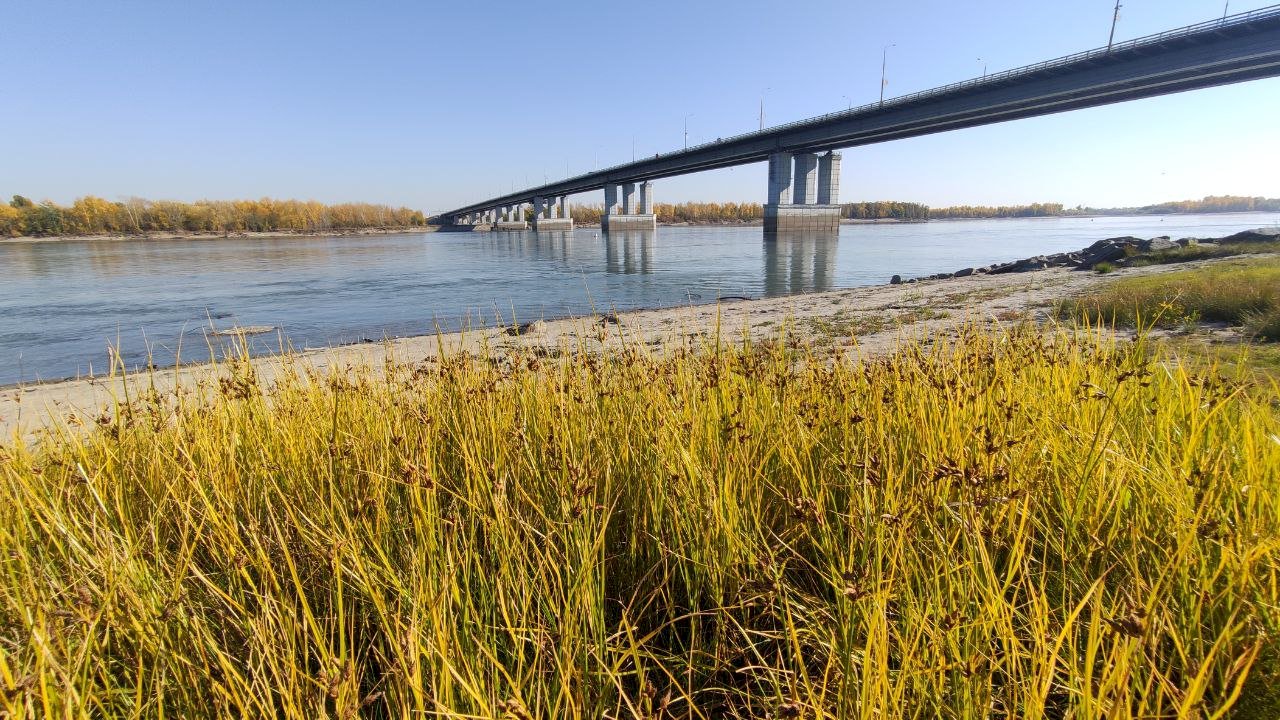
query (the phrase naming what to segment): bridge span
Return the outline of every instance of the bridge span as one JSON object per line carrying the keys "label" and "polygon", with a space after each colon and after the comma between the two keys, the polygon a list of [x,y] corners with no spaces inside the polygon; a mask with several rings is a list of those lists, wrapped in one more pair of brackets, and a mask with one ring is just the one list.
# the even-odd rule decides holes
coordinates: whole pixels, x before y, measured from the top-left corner
{"label": "bridge span", "polygon": [[653,181],[662,178],[768,160],[769,164],[765,232],[836,230],[839,222],[838,184],[841,156],[840,149],[1280,75],[1280,4],[1267,7],[987,76],[666,153],[493,198],[435,215],[431,221],[444,225],[517,230],[526,228],[524,204],[532,204],[534,229],[572,229],[568,195],[604,189],[604,230],[654,228]]}

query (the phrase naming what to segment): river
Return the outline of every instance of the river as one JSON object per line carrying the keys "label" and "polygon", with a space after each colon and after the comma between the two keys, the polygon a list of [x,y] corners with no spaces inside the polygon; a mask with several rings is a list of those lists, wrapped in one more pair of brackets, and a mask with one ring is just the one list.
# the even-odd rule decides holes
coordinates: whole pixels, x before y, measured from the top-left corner
{"label": "river", "polygon": [[104,373],[112,345],[131,370],[145,365],[149,356],[157,366],[206,358],[221,339],[207,340],[206,330],[252,325],[277,327],[277,332],[253,337],[256,350],[277,349],[283,336],[298,349],[456,329],[466,324],[492,324],[603,311],[715,302],[721,296],[774,296],[884,283],[894,274],[911,277],[1080,248],[1100,239],[1121,235],[1219,236],[1246,229],[1280,224],[1280,213],[950,221],[911,224],[843,225],[838,240],[765,241],[760,227],[663,227],[652,233],[603,234],[596,228],[568,233],[442,233],[368,236],[159,240],[77,240],[54,242],[0,242],[0,385]]}

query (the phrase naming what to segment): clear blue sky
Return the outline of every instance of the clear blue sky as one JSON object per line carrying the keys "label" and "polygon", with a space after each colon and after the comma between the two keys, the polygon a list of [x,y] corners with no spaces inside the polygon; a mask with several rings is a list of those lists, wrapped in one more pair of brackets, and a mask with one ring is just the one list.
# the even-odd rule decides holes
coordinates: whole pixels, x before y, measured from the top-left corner
{"label": "clear blue sky", "polygon": [[[1008,68],[1105,45],[1114,0],[918,0],[559,2],[321,2],[0,0],[0,43],[4,81],[0,97],[0,193],[66,202],[85,194],[186,200],[267,196],[387,202],[435,211],[633,157],[681,147],[686,114],[690,144],[755,129],[762,96],[768,125],[872,101],[878,94],[882,47],[888,43],[888,95],[893,96]],[[1280,80],[1274,79],[848,150],[844,156],[842,200],[901,199],[940,205],[1053,201],[1100,206],[1137,204],[1215,194],[1280,195]],[[661,181],[655,190],[658,201],[709,200],[764,201],[765,168],[754,165]],[[1221,16],[1222,0],[1124,0],[1117,41]],[[1269,4],[1234,0],[1232,13]]]}

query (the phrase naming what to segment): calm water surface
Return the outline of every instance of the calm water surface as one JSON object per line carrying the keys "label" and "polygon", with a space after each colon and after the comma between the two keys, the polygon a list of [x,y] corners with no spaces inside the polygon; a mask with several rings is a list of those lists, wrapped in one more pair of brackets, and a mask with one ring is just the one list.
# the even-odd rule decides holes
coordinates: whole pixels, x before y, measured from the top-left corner
{"label": "calm water surface", "polygon": [[[718,296],[774,296],[888,282],[893,273],[911,277],[1083,247],[1096,240],[1119,235],[1219,236],[1250,228],[1280,224],[1280,213],[1191,216],[960,221],[842,227],[838,241],[764,241],[761,228],[659,228],[655,233],[602,234],[594,228],[567,233],[445,233],[353,237],[0,243],[0,385],[68,377],[106,370],[108,345],[118,345],[129,367],[145,365],[148,349],[157,365],[172,363],[180,343],[184,360],[208,358],[205,330],[240,325],[274,326],[298,348],[457,329],[460,325],[562,316],[602,309],[631,309],[714,302]],[[279,345],[275,334],[254,339],[262,350]]]}

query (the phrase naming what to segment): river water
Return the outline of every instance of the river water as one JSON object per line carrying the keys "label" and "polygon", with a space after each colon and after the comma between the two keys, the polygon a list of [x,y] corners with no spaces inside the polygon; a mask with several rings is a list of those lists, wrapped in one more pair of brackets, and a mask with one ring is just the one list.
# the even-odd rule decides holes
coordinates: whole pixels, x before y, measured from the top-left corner
{"label": "river water", "polygon": [[1280,212],[1192,216],[944,221],[917,224],[871,224],[842,226],[838,240],[765,240],[760,227],[663,227],[652,233],[602,233],[596,228],[567,233],[442,233],[344,237],[32,242],[0,242],[0,385],[104,373],[110,346],[116,346],[128,367],[172,364],[180,348],[183,361],[209,358],[206,330],[236,326],[273,326],[278,332],[253,338],[258,350],[278,349],[281,335],[299,349],[472,326],[588,313],[594,310],[649,308],[712,302],[723,296],[763,297],[884,283],[894,274],[911,277],[1074,249],[1117,235],[1219,236],[1245,229],[1280,224]]}

